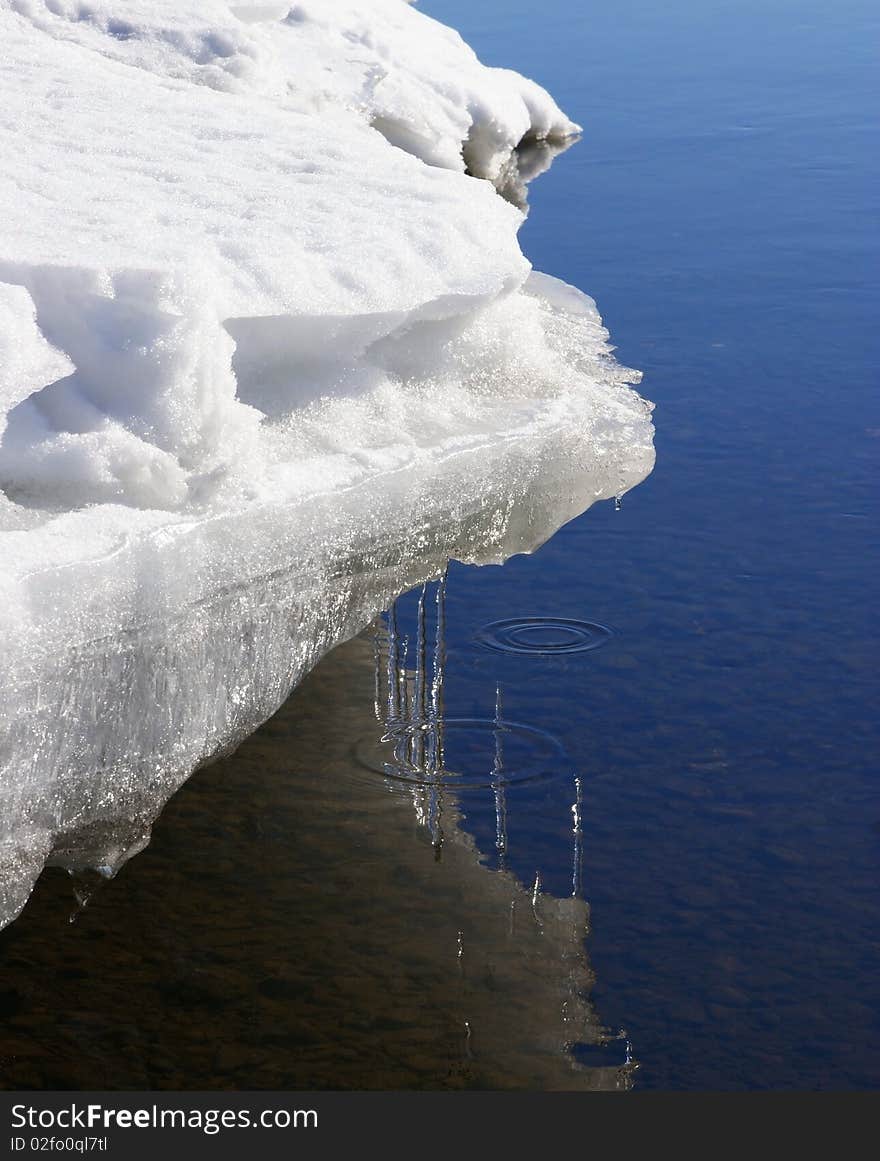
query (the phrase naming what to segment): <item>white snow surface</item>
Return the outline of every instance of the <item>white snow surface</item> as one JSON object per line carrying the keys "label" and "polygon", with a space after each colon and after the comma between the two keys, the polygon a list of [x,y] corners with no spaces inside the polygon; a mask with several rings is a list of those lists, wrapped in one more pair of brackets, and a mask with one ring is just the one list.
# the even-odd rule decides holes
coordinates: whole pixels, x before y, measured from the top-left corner
{"label": "white snow surface", "polygon": [[533,546],[581,508],[634,486],[654,463],[649,408],[629,386],[639,376],[615,363],[593,301],[553,279],[532,273],[516,242],[522,213],[499,196],[520,146],[565,141],[578,131],[542,88],[507,70],[485,68],[458,36],[403,0],[335,0],[231,5],[215,0],[0,0],[0,690],[0,925],[20,908],[44,859],[77,833],[162,800],[200,763],[265,720],[327,647],[358,629],[401,588],[436,572],[447,558],[496,559]]}
{"label": "white snow surface", "polygon": [[[77,0],[0,0],[0,130],[5,159],[0,176],[0,282],[25,287],[32,301],[3,315],[8,342],[32,333],[34,311],[44,339],[73,363],[71,374],[22,391],[23,404],[8,420],[0,449],[0,484],[8,495],[52,507],[116,501],[141,507],[180,508],[232,481],[243,489],[260,490],[262,393],[270,376],[272,419],[334,389],[370,343],[418,322],[460,318],[519,286],[529,269],[516,246],[517,211],[496,198],[489,183],[463,182],[464,153],[480,176],[497,177],[523,137],[562,137],[576,130],[542,89],[507,71],[484,68],[457,35],[400,0],[324,0],[293,5],[230,6],[217,0],[82,3]],[[19,381],[24,385],[39,369],[25,367]]]}

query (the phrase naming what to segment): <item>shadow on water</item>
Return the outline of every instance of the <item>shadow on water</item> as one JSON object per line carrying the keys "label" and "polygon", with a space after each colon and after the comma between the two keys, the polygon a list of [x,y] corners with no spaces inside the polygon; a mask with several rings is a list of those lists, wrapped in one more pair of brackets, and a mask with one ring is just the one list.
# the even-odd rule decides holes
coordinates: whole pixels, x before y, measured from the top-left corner
{"label": "shadow on water", "polygon": [[[634,1067],[628,1041],[603,1029],[587,998],[593,980],[583,945],[590,911],[581,897],[582,787],[558,749],[554,774],[571,780],[570,852],[573,890],[567,899],[543,893],[540,874],[526,887],[507,869],[509,788],[518,771],[507,764],[500,691],[495,719],[458,738],[444,720],[443,581],[421,594],[412,666],[393,610],[371,630],[332,652],[270,721],[233,755],[200,772],[168,803],[148,848],[109,882],[47,869],[23,915],[0,936],[0,1083],[10,1088],[116,1089],[135,1088],[205,1089],[452,1088],[628,1089]],[[475,794],[495,812],[495,851],[486,859],[465,827]],[[366,738],[391,754],[389,771],[361,760]],[[434,607],[429,644],[426,604]]]}

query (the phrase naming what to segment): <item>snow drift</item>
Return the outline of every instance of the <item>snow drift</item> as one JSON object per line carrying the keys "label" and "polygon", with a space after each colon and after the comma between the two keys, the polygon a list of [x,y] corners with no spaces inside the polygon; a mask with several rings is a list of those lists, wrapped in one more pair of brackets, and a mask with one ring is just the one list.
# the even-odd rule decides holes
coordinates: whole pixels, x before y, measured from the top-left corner
{"label": "snow drift", "polygon": [[[653,466],[649,407],[627,386],[639,377],[614,362],[592,300],[530,269],[516,242],[522,213],[495,192],[516,183],[517,151],[557,146],[578,131],[541,88],[509,71],[484,68],[458,36],[400,0],[243,5],[191,0],[0,0],[0,512],[0,730],[0,925],[17,914],[46,858],[114,866],[143,840],[155,810],[196,766],[239,741],[271,713],[327,648],[358,630],[400,590],[437,572],[450,556],[481,562],[532,548],[578,510],[635,485]],[[127,842],[117,841],[121,818],[133,822]]]}

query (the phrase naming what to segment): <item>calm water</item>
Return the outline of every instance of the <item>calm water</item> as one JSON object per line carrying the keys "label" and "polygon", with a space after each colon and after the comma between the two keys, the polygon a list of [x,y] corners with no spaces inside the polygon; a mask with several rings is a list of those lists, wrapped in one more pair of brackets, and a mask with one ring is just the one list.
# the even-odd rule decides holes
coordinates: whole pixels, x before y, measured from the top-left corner
{"label": "calm water", "polygon": [[[401,758],[379,744],[373,701],[388,707],[389,624],[334,653],[272,722],[233,757],[201,773],[169,804],[150,847],[78,909],[94,884],[48,871],[24,915],[0,937],[0,1076],[9,1087],[412,1087],[861,1088],[878,1086],[880,804],[875,785],[878,536],[875,473],[880,421],[870,389],[878,360],[876,52],[880,22],[873,3],[699,0],[582,6],[547,0],[536,28],[533,4],[424,0],[423,8],[459,28],[486,61],[515,67],[545,83],[587,133],[532,189],[522,245],[535,265],[594,294],[625,364],[644,369],[643,393],[656,402],[658,467],[616,510],[604,504],[567,526],[536,554],[494,569],[450,568],[440,631],[448,764],[477,784],[453,796],[386,782],[377,771]],[[430,696],[439,615],[433,586],[424,605],[425,666],[419,667],[418,593],[397,604],[398,643],[408,637],[408,697]],[[563,623],[543,635],[485,628],[499,621],[552,617]],[[568,620],[603,626],[580,639]]]}
{"label": "calm water", "polygon": [[[594,912],[591,957],[601,1018],[629,1029],[640,1064],[639,1087],[875,1087],[880,1080],[876,1050],[880,1004],[880,803],[877,791],[877,495],[878,235],[877,7],[858,0],[829,5],[811,0],[680,0],[577,6],[553,0],[539,8],[546,27],[536,34],[533,6],[523,0],[484,5],[438,0],[430,10],[457,26],[487,60],[521,69],[549,85],[566,111],[586,127],[584,140],[533,186],[521,243],[534,263],[594,294],[624,363],[644,369],[643,393],[656,401],[658,467],[618,512],[595,509],[557,535],[539,554],[496,570],[454,573],[449,586],[450,623],[465,684],[479,700],[480,680],[504,676],[508,715],[541,723],[577,755],[585,776],[585,887]],[[469,653],[468,639],[485,620],[542,613],[587,618],[616,628],[617,636],[601,650],[554,660]],[[553,838],[535,831],[513,852],[523,874],[548,858]]]}

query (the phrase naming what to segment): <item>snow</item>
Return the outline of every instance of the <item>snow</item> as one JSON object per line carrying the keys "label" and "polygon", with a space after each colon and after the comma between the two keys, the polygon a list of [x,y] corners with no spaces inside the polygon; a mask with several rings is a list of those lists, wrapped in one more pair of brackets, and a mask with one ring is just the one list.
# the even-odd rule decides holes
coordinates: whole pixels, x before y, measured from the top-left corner
{"label": "snow", "polygon": [[[509,71],[485,68],[456,34],[401,0],[239,5],[203,1],[0,0],[0,562],[0,875],[0,924],[17,913],[47,856],[116,863],[141,842],[157,809],[194,768],[257,727],[331,644],[358,631],[396,592],[438,571],[450,556],[481,562],[529,549],[582,508],[634,486],[653,464],[649,410],[629,386],[639,377],[614,362],[592,300],[530,269],[516,241],[523,214],[495,190],[519,196],[522,181],[578,131],[542,89]],[[140,837],[107,837],[123,818]]]}

